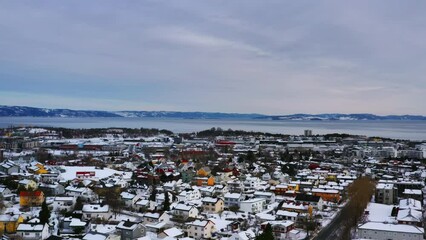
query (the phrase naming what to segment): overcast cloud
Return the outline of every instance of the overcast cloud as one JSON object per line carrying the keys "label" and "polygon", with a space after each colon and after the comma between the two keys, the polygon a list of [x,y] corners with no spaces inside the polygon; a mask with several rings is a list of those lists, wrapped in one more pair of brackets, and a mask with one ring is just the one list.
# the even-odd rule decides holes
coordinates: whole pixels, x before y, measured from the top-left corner
{"label": "overcast cloud", "polygon": [[277,1],[156,1],[0,1],[0,104],[79,109],[250,112],[273,114],[342,112],[347,113],[403,114],[426,114],[426,1]]}

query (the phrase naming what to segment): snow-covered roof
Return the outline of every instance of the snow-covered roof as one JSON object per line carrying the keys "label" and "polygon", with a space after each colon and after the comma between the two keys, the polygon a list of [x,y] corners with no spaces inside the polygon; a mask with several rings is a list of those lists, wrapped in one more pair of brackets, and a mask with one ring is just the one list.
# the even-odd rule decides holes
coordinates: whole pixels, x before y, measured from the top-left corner
{"label": "snow-covered roof", "polygon": [[17,231],[23,231],[30,232],[28,231],[35,232],[41,232],[43,230],[44,226],[43,224],[26,224],[22,223],[18,225]]}
{"label": "snow-covered roof", "polygon": [[189,211],[194,207],[192,206],[180,203],[178,203],[174,208],[174,210],[187,211]]}
{"label": "snow-covered roof", "polygon": [[226,198],[228,198],[237,199],[241,197],[241,194],[239,193],[227,193],[223,196]]}
{"label": "snow-covered roof", "polygon": [[195,221],[187,223],[185,224],[195,226],[205,227],[209,222],[212,222],[214,225],[214,222],[207,220],[195,220]]}
{"label": "snow-covered roof", "polygon": [[163,231],[167,236],[172,237],[176,237],[180,236],[184,234],[184,232],[183,232],[179,229],[175,227],[171,228],[170,228]]}
{"label": "snow-covered roof", "polygon": [[423,234],[424,230],[421,228],[412,225],[400,224],[389,224],[377,222],[368,222],[358,227],[360,229],[373,230],[377,231],[398,232],[410,233]]}
{"label": "snow-covered roof", "polygon": [[108,212],[109,210],[109,205],[104,205],[102,206],[98,204],[87,204],[83,206],[82,211],[85,212]]}
{"label": "snow-covered roof", "polygon": [[407,209],[409,208],[418,210],[422,210],[422,206],[420,201],[410,198],[406,198],[408,199],[401,199],[399,202],[399,209]]}

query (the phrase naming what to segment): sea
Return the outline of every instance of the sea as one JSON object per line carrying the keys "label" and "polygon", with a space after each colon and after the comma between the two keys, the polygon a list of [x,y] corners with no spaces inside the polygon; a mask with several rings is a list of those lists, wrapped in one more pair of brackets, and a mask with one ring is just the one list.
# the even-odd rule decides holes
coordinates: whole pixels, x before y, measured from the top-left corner
{"label": "sea", "polygon": [[309,129],[315,134],[343,133],[373,137],[380,137],[398,139],[405,139],[421,141],[426,139],[426,121],[404,120],[360,120],[356,121],[348,120],[325,121],[301,120],[258,120],[224,119],[183,119],[161,118],[71,118],[17,117],[0,117],[0,127],[4,128],[12,126],[18,127],[23,126],[27,126],[76,128],[104,128],[115,127],[138,128],[151,128],[166,129],[178,133],[184,133],[197,132],[215,127],[217,128],[237,130],[254,131],[298,135],[303,134],[304,130]]}

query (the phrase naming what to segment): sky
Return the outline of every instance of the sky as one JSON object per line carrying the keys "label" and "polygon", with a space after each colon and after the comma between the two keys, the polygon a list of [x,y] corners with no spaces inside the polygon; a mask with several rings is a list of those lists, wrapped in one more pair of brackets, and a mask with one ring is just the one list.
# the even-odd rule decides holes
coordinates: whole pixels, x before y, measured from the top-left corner
{"label": "sky", "polygon": [[0,1],[0,105],[9,105],[96,110],[147,110],[192,111],[280,114],[305,113],[372,113],[381,115],[394,114],[426,114],[426,0],[404,1],[361,1],[303,1],[264,0],[166,1],[159,0],[143,1],[88,1],[84,0],[66,1]]}

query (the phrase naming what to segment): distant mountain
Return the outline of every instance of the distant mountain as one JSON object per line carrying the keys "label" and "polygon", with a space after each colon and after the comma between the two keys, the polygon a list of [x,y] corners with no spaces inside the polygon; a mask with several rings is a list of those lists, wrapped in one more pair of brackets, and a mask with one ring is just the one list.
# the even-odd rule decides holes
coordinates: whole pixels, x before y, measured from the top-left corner
{"label": "distant mountain", "polygon": [[328,121],[333,120],[426,120],[426,116],[414,115],[395,115],[381,116],[370,114],[303,114],[281,115],[244,114],[232,113],[208,112],[187,112],[165,111],[107,111],[85,110],[56,109],[40,108],[21,106],[8,106],[0,105],[0,117],[62,117],[66,118],[81,117],[123,117],[127,118],[134,117],[161,118],[201,119],[259,119],[282,120],[319,120],[317,121],[326,120]]}
{"label": "distant mountain", "polygon": [[21,106],[0,106],[0,117],[59,117],[121,117],[114,113],[106,111],[79,110],[61,109],[54,109],[40,108]]}
{"label": "distant mountain", "polygon": [[105,111],[83,110],[57,109],[40,108],[21,106],[5,106],[0,105],[0,117],[65,117],[63,118],[72,117],[138,117],[161,118],[172,118],[195,119],[253,119],[265,116],[260,114],[249,114],[227,113],[197,112],[185,112],[163,111]]}
{"label": "distant mountain", "polygon": [[141,117],[164,118],[174,118],[197,119],[253,119],[267,116],[266,115],[256,114],[247,114],[231,113],[209,112],[186,112],[164,111],[119,111],[115,112],[112,112],[123,117]]}
{"label": "distant mountain", "polygon": [[320,120],[318,121],[325,120],[426,120],[426,116],[414,115],[394,115],[380,116],[372,114],[341,114],[336,113],[332,114],[303,114],[281,115],[273,116],[259,117],[263,119],[280,120]]}

